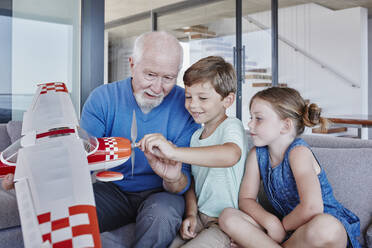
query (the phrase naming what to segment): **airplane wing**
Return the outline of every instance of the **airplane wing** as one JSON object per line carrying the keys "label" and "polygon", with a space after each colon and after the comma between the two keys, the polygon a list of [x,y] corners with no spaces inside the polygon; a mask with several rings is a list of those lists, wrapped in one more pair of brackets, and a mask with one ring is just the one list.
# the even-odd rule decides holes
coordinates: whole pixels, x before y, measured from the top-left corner
{"label": "airplane wing", "polygon": [[[22,129],[22,137],[31,137],[31,143],[40,143],[47,142],[52,137],[73,134],[82,140],[84,145],[89,166],[91,171],[100,170],[106,170],[120,165],[129,159],[132,151],[131,145],[129,140],[122,137],[108,137],[98,138],[91,136],[84,131],[79,125],[73,105],[67,89],[64,83],[60,82],[52,82],[54,83],[39,84],[30,107],[24,114]],[[17,154],[22,145],[19,140],[0,153],[0,178],[9,173],[14,173],[16,166]],[[113,173],[109,171],[102,171],[97,179],[104,181],[108,181],[121,180],[124,176],[120,173]],[[30,141],[23,139],[24,143],[30,143]]]}
{"label": "airplane wing", "polygon": [[16,191],[20,213],[22,230],[25,247],[41,247],[44,242],[49,242],[53,248],[64,247],[101,247],[92,184],[84,147],[82,141],[74,135],[52,137],[48,142],[42,142],[21,148],[18,153],[17,166],[15,177]]}
{"label": "airplane wing", "polygon": [[54,128],[68,127],[73,128],[79,125],[73,105],[67,89],[64,83],[60,82],[51,82],[53,83],[39,84],[30,107],[24,114],[22,128],[22,136],[29,132],[36,131],[36,133],[42,133]]}

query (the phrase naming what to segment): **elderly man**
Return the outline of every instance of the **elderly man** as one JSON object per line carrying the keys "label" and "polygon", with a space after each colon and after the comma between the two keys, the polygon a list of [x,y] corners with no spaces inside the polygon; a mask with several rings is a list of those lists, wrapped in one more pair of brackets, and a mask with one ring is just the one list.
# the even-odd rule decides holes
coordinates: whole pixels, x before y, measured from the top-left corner
{"label": "elderly man", "polygon": [[[182,49],[178,41],[172,36],[165,32],[151,32],[139,36],[135,42],[133,55],[130,59],[130,65],[132,77],[118,82],[100,86],[91,93],[84,106],[80,124],[88,132],[96,137],[113,136],[125,137],[130,139],[132,114],[135,110],[138,129],[138,140],[148,133],[160,133],[177,146],[189,146],[190,137],[198,127],[184,107],[184,90],[176,85],[176,79],[182,64]],[[172,242],[181,224],[184,210],[184,200],[182,195],[188,188],[190,184],[190,166],[170,161],[164,161],[148,153],[144,153],[136,149],[135,169],[132,177],[131,160],[113,170],[121,172],[124,176],[123,180],[106,183],[98,182],[93,185],[100,230],[102,232],[113,230],[129,223],[136,222],[134,247],[166,247]],[[7,190],[14,187],[13,176],[9,174],[2,182],[2,187]]]}
{"label": "elderly man", "polygon": [[[84,106],[81,119],[81,126],[88,132],[96,137],[111,136],[118,136],[130,138],[132,114],[134,109],[136,115],[138,130],[138,140],[148,133],[160,133],[177,146],[189,146],[189,139],[198,126],[194,122],[184,107],[184,90],[176,85],[176,79],[182,64],[182,49],[179,43],[173,36],[164,32],[151,32],[139,36],[135,42],[133,56],[129,59],[132,77],[121,81],[101,86],[93,91]],[[131,171],[130,160],[113,170],[123,173],[125,179],[111,183],[105,183],[99,182],[94,184],[95,197],[100,229],[101,232],[112,230],[129,223],[135,222],[135,247],[167,247],[174,238],[181,223],[184,210],[184,200],[181,195],[188,189],[190,182],[190,169],[188,165],[174,164],[170,162],[160,160],[148,153],[142,153],[139,149],[135,149],[135,167],[133,177]]]}

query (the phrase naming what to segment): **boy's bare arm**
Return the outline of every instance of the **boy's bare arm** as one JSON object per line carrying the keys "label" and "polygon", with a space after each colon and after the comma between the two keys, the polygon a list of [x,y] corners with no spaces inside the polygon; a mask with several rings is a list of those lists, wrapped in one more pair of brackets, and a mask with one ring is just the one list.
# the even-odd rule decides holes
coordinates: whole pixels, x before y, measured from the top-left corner
{"label": "boy's bare arm", "polygon": [[220,145],[216,145],[201,147],[177,147],[170,142],[165,139],[161,134],[148,134],[139,142],[141,150],[150,152],[159,157],[194,165],[209,167],[230,167],[236,164],[240,159],[242,152],[240,148],[237,144],[230,142]]}
{"label": "boy's bare arm", "polygon": [[173,156],[171,159],[183,162],[184,163],[208,167],[230,167],[236,164],[240,159],[242,152],[239,146],[234,143],[231,142],[220,145],[217,145],[201,147],[188,147],[190,148],[182,147],[176,147]]}
{"label": "boy's bare arm", "polygon": [[195,191],[195,186],[194,181],[192,178],[191,183],[189,190],[185,193],[185,203],[186,201],[185,208],[185,217],[192,216],[196,216],[198,211],[197,202]]}
{"label": "boy's bare arm", "polygon": [[186,208],[185,213],[185,217],[182,223],[180,230],[180,235],[184,240],[188,240],[194,238],[196,235],[197,217],[198,209],[197,205],[197,201],[194,188],[194,181],[192,178],[191,184],[189,189],[185,194]]}

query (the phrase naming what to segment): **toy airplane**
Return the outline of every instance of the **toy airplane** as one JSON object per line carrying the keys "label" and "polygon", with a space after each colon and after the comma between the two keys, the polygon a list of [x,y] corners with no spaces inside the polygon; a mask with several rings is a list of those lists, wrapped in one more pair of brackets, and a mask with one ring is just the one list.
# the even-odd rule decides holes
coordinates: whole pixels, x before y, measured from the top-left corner
{"label": "toy airplane", "polygon": [[[28,135],[28,139],[32,139],[34,143],[48,142],[52,137],[67,135],[74,135],[83,141],[90,171],[102,170],[106,170],[120,165],[127,161],[132,154],[132,160],[134,163],[134,152],[131,153],[131,148],[136,146],[127,139],[120,137],[110,137],[98,138],[91,136],[78,126],[78,121],[70,98],[66,87],[64,83],[49,83],[39,85],[39,86],[30,108],[24,115],[24,119],[22,129],[22,136]],[[22,146],[22,137],[17,141],[0,153],[0,178],[9,173],[14,174],[16,166],[17,156],[17,152]],[[123,177],[122,173],[110,171],[101,171],[95,175],[98,180],[105,181],[121,180]],[[132,124],[132,132],[136,132],[136,127]],[[137,135],[132,134],[132,139]],[[135,122],[135,114],[132,122]]]}
{"label": "toy airplane", "polygon": [[[128,160],[135,145],[135,140],[131,143],[128,139],[116,137],[100,138],[92,137],[79,127],[73,106],[66,87],[64,83],[48,83],[39,85],[30,107],[24,115],[22,129],[22,137],[6,149],[0,155],[0,177],[10,173],[15,173],[14,179],[25,247],[51,247],[55,248],[64,247],[101,247],[90,171],[108,169],[119,165]],[[104,171],[96,175],[97,179],[105,181],[123,179],[123,174],[109,171]],[[131,137],[136,137],[136,127]]]}

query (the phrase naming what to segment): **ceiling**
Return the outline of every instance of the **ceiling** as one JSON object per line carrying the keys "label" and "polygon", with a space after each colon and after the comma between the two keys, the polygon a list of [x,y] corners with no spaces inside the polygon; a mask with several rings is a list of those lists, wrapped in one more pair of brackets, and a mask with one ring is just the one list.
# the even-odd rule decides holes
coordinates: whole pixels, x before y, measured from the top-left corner
{"label": "ceiling", "polygon": [[[151,19],[149,13],[150,10],[160,11],[158,17],[158,30],[166,30],[173,33],[181,28],[215,22],[225,18],[233,18],[235,15],[235,0],[208,0],[193,0],[189,1],[179,0],[158,0],[154,1],[144,0],[105,0],[105,27],[111,37],[131,37],[147,31],[151,30]],[[334,10],[338,10],[355,7],[364,7],[368,9],[370,18],[372,14],[372,0],[278,0],[279,8],[308,3],[315,3]],[[271,0],[242,0],[242,10],[243,16],[249,14],[265,11],[271,9]],[[188,5],[191,1],[195,6],[190,6],[178,11],[161,12],[167,9],[168,11],[170,6],[183,6]],[[175,33],[176,36],[180,38],[179,34]],[[207,4],[201,4],[207,2]]]}

